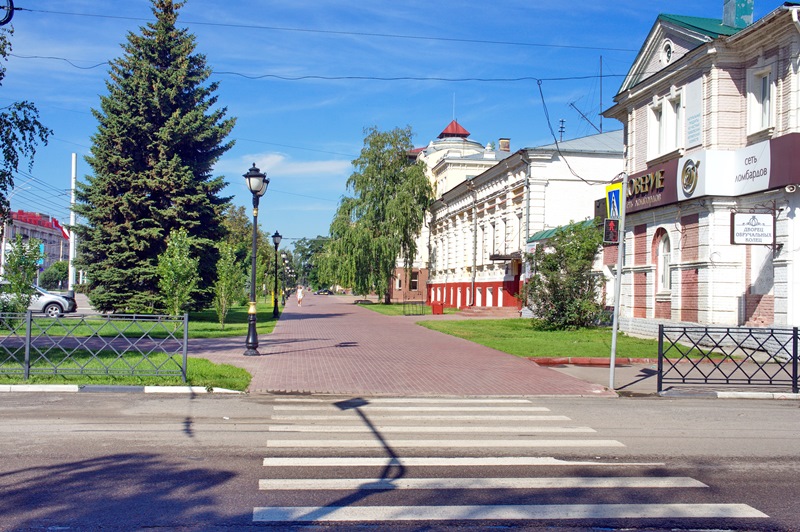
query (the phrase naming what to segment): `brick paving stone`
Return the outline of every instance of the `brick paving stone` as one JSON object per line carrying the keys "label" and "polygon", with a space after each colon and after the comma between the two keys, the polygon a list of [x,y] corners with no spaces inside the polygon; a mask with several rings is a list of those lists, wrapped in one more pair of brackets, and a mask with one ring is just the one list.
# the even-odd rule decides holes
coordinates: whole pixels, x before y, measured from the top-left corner
{"label": "brick paving stone", "polygon": [[[354,298],[343,296],[321,296],[310,294],[304,298],[303,307],[298,307],[295,298],[290,298],[272,334],[259,336],[259,351],[263,356],[243,357],[244,337],[208,340],[199,339],[190,341],[190,355],[245,368],[253,375],[249,393],[309,393],[320,394],[496,396],[615,396],[602,385],[590,383],[511,355],[416,325],[419,316],[386,316],[353,304]],[[447,315],[425,318],[454,319]]]}

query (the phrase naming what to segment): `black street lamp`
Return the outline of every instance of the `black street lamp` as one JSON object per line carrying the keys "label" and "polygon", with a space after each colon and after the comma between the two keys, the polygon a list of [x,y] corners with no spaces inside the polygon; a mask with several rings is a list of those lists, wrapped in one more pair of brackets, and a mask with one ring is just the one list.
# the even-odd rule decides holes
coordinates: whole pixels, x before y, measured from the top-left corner
{"label": "black street lamp", "polygon": [[281,256],[283,264],[282,271],[282,282],[283,286],[281,292],[281,304],[285,306],[286,296],[287,287],[286,272],[288,261],[287,255],[285,251],[281,252]]}
{"label": "black street lamp", "polygon": [[273,316],[274,318],[278,318],[279,314],[278,299],[278,248],[281,241],[282,237],[277,230],[272,236],[272,240],[274,244],[275,250],[275,269],[274,290],[273,297],[274,301]]}
{"label": "black street lamp", "polygon": [[256,260],[258,228],[257,223],[259,199],[266,191],[269,184],[269,178],[254,165],[244,175],[247,185],[253,196],[253,222],[252,249],[250,299],[248,314],[248,332],[246,340],[246,347],[245,356],[252,356],[261,355],[258,351],[258,336],[256,326],[257,319],[256,300]]}

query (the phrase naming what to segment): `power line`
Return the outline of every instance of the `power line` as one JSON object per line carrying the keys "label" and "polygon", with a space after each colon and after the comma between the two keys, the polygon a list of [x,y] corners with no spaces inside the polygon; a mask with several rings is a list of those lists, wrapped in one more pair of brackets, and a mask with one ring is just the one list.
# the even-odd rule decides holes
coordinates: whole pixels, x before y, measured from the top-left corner
{"label": "power line", "polygon": [[[443,37],[366,32],[273,26],[260,25],[249,23],[231,23],[209,22],[181,20],[180,24],[255,30],[322,34],[344,36],[384,38],[440,42],[529,47],[602,51],[636,52],[636,49],[575,45],[553,44],[524,42]],[[60,15],[77,16],[141,22],[153,22],[150,18],[119,16],[34,9],[16,8],[17,10]]]}

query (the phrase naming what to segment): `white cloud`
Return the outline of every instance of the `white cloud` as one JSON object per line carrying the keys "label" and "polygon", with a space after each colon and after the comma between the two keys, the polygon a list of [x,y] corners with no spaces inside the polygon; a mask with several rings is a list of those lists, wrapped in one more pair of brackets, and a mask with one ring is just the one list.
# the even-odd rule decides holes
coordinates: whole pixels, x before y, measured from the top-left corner
{"label": "white cloud", "polygon": [[349,176],[352,166],[350,161],[338,159],[315,161],[296,161],[281,153],[269,152],[271,153],[252,154],[244,155],[232,160],[222,160],[215,168],[215,173],[229,175],[244,174],[254,162],[261,171],[274,176],[308,177],[313,179],[338,178]]}

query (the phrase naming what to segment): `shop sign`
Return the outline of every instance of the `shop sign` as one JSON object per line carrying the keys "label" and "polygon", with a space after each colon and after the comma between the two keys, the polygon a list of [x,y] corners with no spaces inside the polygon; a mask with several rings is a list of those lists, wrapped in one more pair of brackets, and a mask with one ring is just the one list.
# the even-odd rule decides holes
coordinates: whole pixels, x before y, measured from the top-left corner
{"label": "shop sign", "polygon": [[736,197],[766,190],[770,187],[771,161],[770,141],[765,141],[741,149],[732,151],[712,150],[701,150],[681,158],[679,162],[677,181],[677,193],[679,202],[708,195]]}
{"label": "shop sign", "polygon": [[733,212],[731,215],[731,244],[756,245],[775,245],[775,216],[771,213],[757,213]]}

